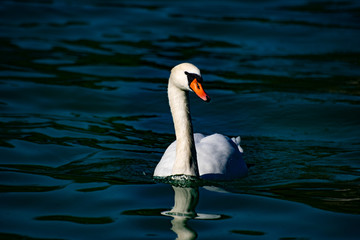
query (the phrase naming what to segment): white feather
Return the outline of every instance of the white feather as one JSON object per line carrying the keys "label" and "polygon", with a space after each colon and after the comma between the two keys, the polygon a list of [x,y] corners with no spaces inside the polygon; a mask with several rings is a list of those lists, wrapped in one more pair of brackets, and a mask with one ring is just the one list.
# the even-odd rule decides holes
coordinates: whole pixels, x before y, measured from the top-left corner
{"label": "white feather", "polygon": [[154,172],[154,176],[159,177],[165,177],[173,175],[184,175],[197,176],[208,179],[222,179],[226,180],[243,177],[247,174],[247,167],[242,157],[243,150],[240,145],[240,136],[232,139],[220,134],[215,134],[207,136],[199,133],[193,134],[187,93],[190,89],[185,71],[200,75],[200,70],[193,65],[188,63],[184,63],[173,68],[169,79],[168,92],[169,102],[175,128],[176,140],[166,150]]}

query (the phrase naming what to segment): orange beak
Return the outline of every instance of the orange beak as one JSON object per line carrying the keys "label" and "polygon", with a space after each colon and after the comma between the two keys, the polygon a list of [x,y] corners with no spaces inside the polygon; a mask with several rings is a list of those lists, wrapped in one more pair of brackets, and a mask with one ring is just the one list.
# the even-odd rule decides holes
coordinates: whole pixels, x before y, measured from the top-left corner
{"label": "orange beak", "polygon": [[190,87],[197,95],[199,97],[206,102],[209,102],[210,100],[210,98],[203,89],[202,84],[198,82],[196,78],[190,83]]}

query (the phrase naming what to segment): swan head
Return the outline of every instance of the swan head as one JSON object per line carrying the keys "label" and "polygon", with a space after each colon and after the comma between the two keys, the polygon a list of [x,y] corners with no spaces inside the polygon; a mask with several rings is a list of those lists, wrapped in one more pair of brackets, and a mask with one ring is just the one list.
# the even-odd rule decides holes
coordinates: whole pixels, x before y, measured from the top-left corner
{"label": "swan head", "polygon": [[209,102],[211,98],[207,95],[202,86],[202,79],[200,71],[196,66],[190,63],[183,63],[174,67],[171,71],[170,79],[168,80],[170,81],[177,87],[182,90],[187,91],[195,92],[198,97],[207,102]]}

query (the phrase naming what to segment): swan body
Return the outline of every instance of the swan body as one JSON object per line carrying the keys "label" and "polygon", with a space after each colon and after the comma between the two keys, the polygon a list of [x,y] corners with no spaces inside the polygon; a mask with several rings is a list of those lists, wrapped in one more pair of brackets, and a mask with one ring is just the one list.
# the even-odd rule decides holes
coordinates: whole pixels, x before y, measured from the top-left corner
{"label": "swan body", "polygon": [[[240,137],[231,139],[223,135],[218,133],[206,136],[200,133],[195,133],[194,138],[196,149],[198,163],[199,175],[204,179],[221,179],[226,180],[238,178],[245,176],[247,173],[247,167],[242,158],[242,150],[239,144]],[[170,176],[176,159],[176,141],[175,141],[169,145],[157,166],[154,173],[154,176],[163,177]]]}
{"label": "swan body", "polygon": [[166,150],[160,161],[156,167],[154,173],[154,177],[164,177],[176,175],[184,175],[200,177],[204,179],[213,179],[228,180],[242,177],[247,174],[247,167],[242,157],[242,149],[240,146],[240,137],[230,139],[230,138],[220,134],[213,134],[208,136],[198,133],[193,134],[193,130],[192,125],[189,107],[188,92],[194,92],[203,100],[207,102],[211,99],[205,92],[202,87],[202,79],[199,68],[189,63],[183,63],[174,67],[171,71],[168,87],[168,96],[175,129],[176,139]]}

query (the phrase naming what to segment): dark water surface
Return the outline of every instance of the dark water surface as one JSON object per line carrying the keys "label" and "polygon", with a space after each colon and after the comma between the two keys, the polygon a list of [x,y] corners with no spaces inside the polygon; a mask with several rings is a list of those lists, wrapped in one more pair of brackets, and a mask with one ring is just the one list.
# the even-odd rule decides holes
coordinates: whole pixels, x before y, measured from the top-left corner
{"label": "dark water surface", "polygon": [[[0,239],[175,239],[177,235],[183,239],[280,239],[359,239],[360,204],[360,3],[354,0],[338,1],[186,1],[82,1],[48,0],[17,1],[3,0],[0,7]],[[175,139],[166,96],[167,79],[171,68],[180,62],[192,62],[201,69],[208,94],[213,98],[209,105],[193,96],[190,100],[195,131],[208,134],[217,132],[233,136],[241,135],[245,161],[250,165],[249,176],[239,181],[208,183],[218,188],[200,187],[196,211],[209,219],[180,219],[162,215],[161,211],[170,210],[174,204],[174,191],[169,184],[155,183],[151,174],[167,146]]]}

